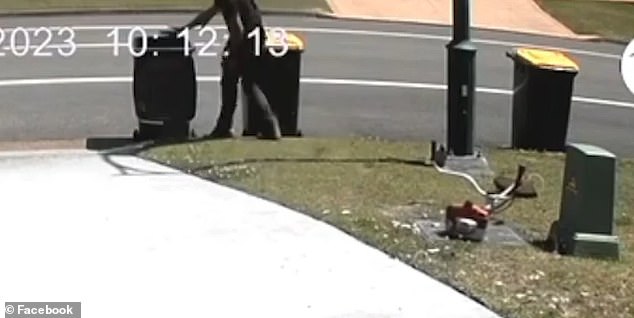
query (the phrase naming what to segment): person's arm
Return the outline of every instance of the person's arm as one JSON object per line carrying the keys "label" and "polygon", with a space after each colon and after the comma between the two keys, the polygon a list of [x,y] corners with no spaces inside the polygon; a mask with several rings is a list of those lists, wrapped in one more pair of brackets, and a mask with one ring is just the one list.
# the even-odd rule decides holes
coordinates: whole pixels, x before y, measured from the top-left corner
{"label": "person's arm", "polygon": [[179,29],[185,29],[185,28],[189,29],[198,26],[203,26],[205,25],[218,13],[219,9],[215,2],[214,3],[214,4],[206,10],[197,15],[194,19],[184,26]]}

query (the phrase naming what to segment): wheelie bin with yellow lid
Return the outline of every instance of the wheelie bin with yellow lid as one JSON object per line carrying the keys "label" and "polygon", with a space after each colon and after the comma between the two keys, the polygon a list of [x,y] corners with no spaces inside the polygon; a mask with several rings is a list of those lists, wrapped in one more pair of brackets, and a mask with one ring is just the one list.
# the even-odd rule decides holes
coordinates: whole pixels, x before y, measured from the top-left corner
{"label": "wheelie bin with yellow lid", "polygon": [[[297,34],[289,32],[276,32],[267,29],[267,39],[262,57],[266,60],[264,68],[267,80],[262,83],[262,87],[274,113],[278,118],[282,136],[293,136],[298,137],[302,135],[298,122],[299,118],[301,62],[301,55],[304,51],[305,47],[304,41]],[[256,113],[257,107],[253,107],[243,92],[242,96],[243,128],[243,136],[252,136],[257,133],[257,129],[261,116]]]}
{"label": "wheelie bin with yellow lid", "polygon": [[515,148],[545,151],[564,151],[567,137],[574,80],[579,71],[579,65],[567,54],[563,52],[529,48],[519,48],[507,52],[507,56],[514,60],[512,120],[512,147]]}

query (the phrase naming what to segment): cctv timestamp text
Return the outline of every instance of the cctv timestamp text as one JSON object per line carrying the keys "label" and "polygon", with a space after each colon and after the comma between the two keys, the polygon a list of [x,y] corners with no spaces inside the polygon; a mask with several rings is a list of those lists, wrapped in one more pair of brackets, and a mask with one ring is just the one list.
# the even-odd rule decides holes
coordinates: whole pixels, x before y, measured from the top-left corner
{"label": "cctv timestamp text", "polygon": [[[195,51],[197,56],[204,57],[214,57],[219,55],[213,48],[221,46],[219,39],[221,38],[215,28],[207,26],[197,31],[199,41],[192,43],[191,39],[190,29],[184,29],[170,36],[183,41],[178,41],[182,47],[171,48],[182,52],[184,56],[189,56]],[[158,41],[160,34],[149,36],[146,30],[141,27],[132,27],[125,37],[122,34],[122,29],[115,27],[106,35],[112,41],[113,53],[114,56],[119,56],[122,50],[121,47],[127,48],[128,53],[134,57],[140,57],[147,54],[150,47],[150,38]],[[267,33],[267,38],[272,36],[278,40],[275,45],[270,45],[267,49],[270,55],[277,57],[281,57],[287,54],[289,50],[289,45],[287,41],[287,34],[285,30],[281,28],[271,28]],[[253,51],[256,56],[260,56],[262,53],[260,49],[264,47],[262,42],[268,39],[262,39],[260,30],[256,28],[247,34],[247,39],[251,40],[254,46]],[[154,57],[158,56],[162,50],[151,50]],[[193,51],[192,46],[200,48]],[[226,40],[227,36],[222,39]]]}
{"label": "cctv timestamp text", "polygon": [[76,35],[74,30],[69,27],[58,27],[54,28],[50,27],[27,28],[23,27],[17,27],[13,28],[0,28],[0,57],[4,57],[10,55],[17,57],[24,57],[28,56],[41,57],[49,57],[56,56],[69,57],[75,54],[77,50],[77,45],[75,41]]}

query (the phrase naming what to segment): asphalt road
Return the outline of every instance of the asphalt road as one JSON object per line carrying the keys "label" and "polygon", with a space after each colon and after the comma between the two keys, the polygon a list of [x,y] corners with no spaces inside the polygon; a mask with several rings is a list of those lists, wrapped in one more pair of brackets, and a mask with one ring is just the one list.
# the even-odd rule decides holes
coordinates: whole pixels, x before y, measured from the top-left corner
{"label": "asphalt road", "polygon": [[[306,38],[307,48],[303,56],[300,125],[305,134],[317,136],[344,135],[376,135],[392,138],[445,140],[445,47],[451,35],[450,28],[439,26],[333,20],[312,18],[266,16],[267,25],[298,31]],[[130,27],[143,26],[151,34],[155,32],[149,25],[179,25],[189,20],[191,15],[154,15],[124,15],[2,18],[0,25],[6,36],[0,46],[10,46],[11,35],[15,34],[16,43],[24,43],[13,28],[22,27],[29,28],[61,26],[73,27],[80,47],[69,57],[33,57],[33,47],[25,57],[18,57],[8,50],[0,60],[0,141],[23,141],[101,137],[128,137],[136,126],[133,110],[131,82],[133,59],[124,46],[116,57],[109,34],[115,26],[129,26],[120,30],[121,42],[125,41]],[[580,62],[581,72],[576,78],[568,141],[590,143],[604,147],[620,155],[634,155],[633,129],[634,115],[634,97],[623,84],[619,71],[619,59],[625,45],[594,43],[504,32],[474,30],[472,35],[478,48],[477,57],[476,136],[477,144],[485,147],[509,145],[511,133],[511,99],[513,62],[504,54],[512,48],[530,44],[568,49]],[[200,81],[198,113],[193,123],[197,133],[207,133],[212,129],[219,104],[219,58],[196,56],[195,60]],[[52,43],[59,44],[66,37],[53,28]],[[193,41],[209,43],[210,34],[199,39],[194,33]],[[222,44],[225,32],[220,28],[216,44]],[[236,129],[241,127],[241,113],[236,115]],[[30,43],[35,46],[44,38],[41,34]],[[215,18],[211,25],[222,25],[222,18]],[[214,46],[208,51],[219,52],[220,47]]]}

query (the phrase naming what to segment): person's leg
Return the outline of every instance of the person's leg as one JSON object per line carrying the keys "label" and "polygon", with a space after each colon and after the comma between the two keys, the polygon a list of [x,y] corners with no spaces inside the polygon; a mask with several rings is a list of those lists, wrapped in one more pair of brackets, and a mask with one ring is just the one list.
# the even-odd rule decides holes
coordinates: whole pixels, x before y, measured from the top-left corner
{"label": "person's leg", "polygon": [[231,129],[233,125],[233,119],[237,104],[237,97],[238,91],[237,87],[240,76],[240,71],[238,58],[233,55],[223,56],[222,65],[222,74],[220,83],[221,93],[221,110],[216,122],[216,125],[210,136],[220,138],[229,137],[233,136]]}
{"label": "person's leg", "polygon": [[259,133],[258,137],[265,139],[281,139],[281,134],[279,124],[276,116],[271,107],[267,97],[264,92],[261,84],[264,79],[265,74],[262,73],[263,69],[263,57],[257,57],[252,54],[247,58],[243,80],[243,88],[247,97],[251,102],[250,104],[256,107],[254,110],[261,119],[257,128]]}

